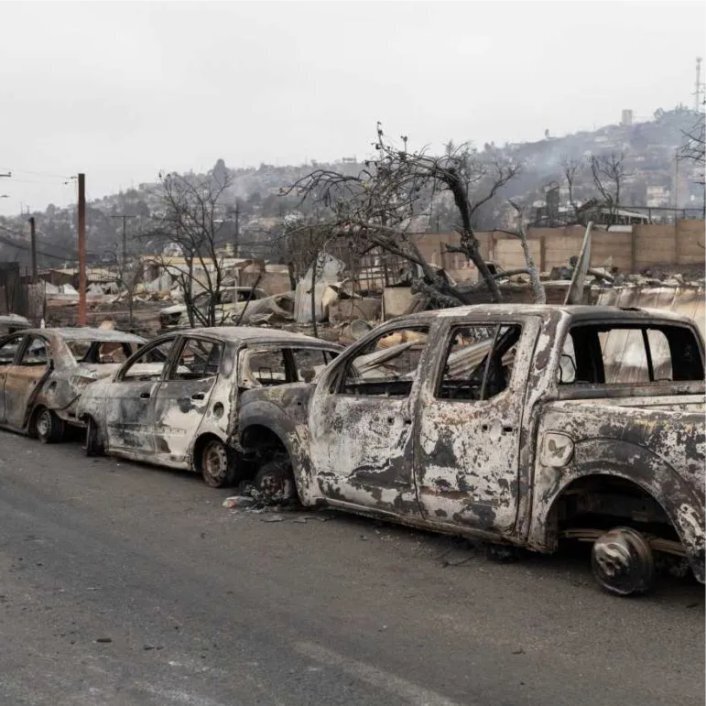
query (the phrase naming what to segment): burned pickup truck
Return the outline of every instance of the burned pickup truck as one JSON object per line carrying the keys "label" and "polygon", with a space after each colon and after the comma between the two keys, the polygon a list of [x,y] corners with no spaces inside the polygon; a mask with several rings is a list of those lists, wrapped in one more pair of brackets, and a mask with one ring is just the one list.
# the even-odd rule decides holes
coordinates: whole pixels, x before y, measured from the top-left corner
{"label": "burned pickup truck", "polygon": [[644,591],[653,585],[656,560],[690,566],[697,579],[704,582],[704,346],[692,321],[663,313],[602,307],[494,305],[463,307],[407,316],[380,326],[351,347],[323,372],[316,386],[291,385],[247,392],[242,398],[240,444],[245,451],[258,457],[269,475],[268,487],[281,491],[293,485],[303,505],[321,504],[426,528],[547,553],[555,551],[562,538],[592,541],[592,568],[601,586],[618,595]]}

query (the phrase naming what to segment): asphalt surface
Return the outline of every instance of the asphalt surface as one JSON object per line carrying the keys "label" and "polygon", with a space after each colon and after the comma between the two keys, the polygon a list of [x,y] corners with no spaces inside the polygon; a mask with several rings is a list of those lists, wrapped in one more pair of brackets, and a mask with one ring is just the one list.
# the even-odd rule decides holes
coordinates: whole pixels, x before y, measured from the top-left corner
{"label": "asphalt surface", "polygon": [[112,459],[86,459],[78,443],[50,446],[0,431],[0,704],[168,704],[203,706],[266,704],[364,704],[448,706],[455,704],[687,705],[704,703],[704,591],[695,581],[664,578],[653,595],[624,600],[602,593],[593,583],[585,554],[573,552],[550,557],[531,555],[511,565],[496,563],[462,541],[331,512],[250,513],[221,507],[228,492],[207,488],[198,477]]}

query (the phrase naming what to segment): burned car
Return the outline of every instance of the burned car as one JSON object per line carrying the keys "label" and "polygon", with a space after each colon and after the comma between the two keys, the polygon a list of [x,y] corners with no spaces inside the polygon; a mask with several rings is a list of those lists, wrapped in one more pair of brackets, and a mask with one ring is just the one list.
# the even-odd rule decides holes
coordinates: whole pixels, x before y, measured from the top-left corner
{"label": "burned car", "polygon": [[87,385],[111,374],[144,343],[144,338],[120,331],[92,328],[44,328],[40,329],[25,329],[0,339],[0,426],[37,437],[45,443],[61,441],[68,425],[81,426],[76,414],[77,401]]}
{"label": "burned car", "polygon": [[[221,288],[216,294],[205,291],[196,295],[193,300],[193,307],[199,311],[195,318],[196,322],[207,322],[209,305],[212,297],[215,297],[214,305],[215,322],[220,325],[231,325],[235,323],[245,307],[251,303],[263,299],[269,295],[263,290],[258,288],[246,286],[231,286]],[[160,326],[163,331],[188,328],[190,324],[187,305],[182,303],[169,306],[160,310]]]}
{"label": "burned car", "polygon": [[15,314],[9,314],[5,315],[0,315],[0,336],[2,336],[26,329],[31,328],[32,326],[31,322],[23,316]]}
{"label": "burned car", "polygon": [[550,554],[565,537],[592,542],[593,575],[606,590],[622,595],[649,589],[655,577],[655,563],[674,562],[678,571],[691,569],[699,582],[704,580],[704,346],[693,321],[660,312],[602,307],[496,305],[462,307],[413,315],[385,323],[346,350],[322,375],[315,386],[291,385],[247,392],[242,397],[239,444],[247,452],[258,455],[270,475],[266,485],[284,491],[292,484],[305,507],[321,504],[426,528]]}
{"label": "burned car", "polygon": [[155,339],[134,355],[109,379],[91,386],[82,397],[78,411],[79,418],[86,424],[86,454],[93,455],[104,453],[164,466],[200,472],[208,486],[219,487],[231,484],[243,474],[245,466],[238,463],[237,449],[233,444],[242,392],[249,389],[312,381],[341,350],[340,346],[299,334],[248,327],[212,327],[165,334]]}

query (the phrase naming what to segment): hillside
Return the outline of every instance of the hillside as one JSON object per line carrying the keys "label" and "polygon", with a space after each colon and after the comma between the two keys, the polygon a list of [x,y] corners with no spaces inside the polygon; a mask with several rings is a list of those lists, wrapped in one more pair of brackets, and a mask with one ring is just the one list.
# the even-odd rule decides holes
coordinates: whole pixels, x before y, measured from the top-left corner
{"label": "hillside", "polygon": [[[480,214],[479,228],[490,228],[502,224],[507,197],[529,204],[541,205],[547,188],[559,184],[561,200],[566,203],[568,195],[561,165],[568,159],[585,161],[588,156],[624,152],[626,173],[621,200],[623,206],[673,207],[675,203],[675,182],[678,177],[678,207],[698,209],[703,207],[703,187],[695,184],[696,176],[692,163],[680,162],[677,171],[675,154],[684,141],[683,131],[691,128],[696,120],[695,112],[681,107],[670,111],[657,111],[652,120],[629,125],[609,125],[592,132],[581,132],[558,138],[547,135],[544,140],[530,143],[475,145],[481,155],[513,160],[523,165],[522,171],[506,188],[502,195]],[[298,199],[293,196],[280,196],[280,190],[319,166],[354,174],[363,166],[350,159],[328,164],[314,162],[297,166],[275,166],[263,164],[256,168],[230,168],[219,159],[213,170],[227,170],[233,182],[224,199],[224,239],[231,239],[234,228],[233,213],[236,203],[240,213],[241,253],[268,256],[267,240],[280,229],[281,219],[298,208]],[[151,217],[159,210],[159,183],[155,181],[130,190],[91,201],[87,206],[88,244],[90,259],[107,262],[114,258],[121,240],[122,221],[112,216],[125,213],[135,216],[128,221],[129,234],[144,232],[149,226]],[[34,213],[38,226],[39,262],[41,266],[60,265],[75,258],[76,208],[60,208],[50,205],[45,211]],[[29,246],[24,218],[0,217],[0,259],[29,263]],[[430,218],[418,219],[417,230],[442,231],[454,228],[453,207],[442,194],[433,204]],[[579,201],[587,200],[596,194],[588,167],[584,166],[577,174],[574,197]]]}

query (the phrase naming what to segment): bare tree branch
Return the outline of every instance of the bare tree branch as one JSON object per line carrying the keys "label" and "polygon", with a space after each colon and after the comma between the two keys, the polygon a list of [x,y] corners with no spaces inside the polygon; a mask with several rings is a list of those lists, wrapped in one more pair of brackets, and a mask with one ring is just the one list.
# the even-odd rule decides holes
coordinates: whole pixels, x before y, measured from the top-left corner
{"label": "bare tree branch", "polygon": [[455,249],[475,265],[492,301],[500,301],[500,293],[496,281],[483,258],[473,225],[474,217],[479,209],[494,199],[519,170],[518,165],[483,159],[468,143],[456,147],[450,142],[441,156],[428,154],[426,148],[410,152],[407,137],[402,137],[402,146],[398,147],[385,137],[382,127],[378,122],[375,146],[377,157],[365,163],[364,167],[355,177],[330,170],[319,169],[296,181],[283,193],[300,195],[302,201],[312,202],[320,208],[315,214],[315,222],[341,237],[355,238],[361,248],[374,245],[405,260],[417,270],[415,281],[424,282],[415,286],[435,301],[445,305],[465,303],[463,293],[427,261],[409,234],[417,216],[429,216],[428,206],[433,194],[446,191],[451,194],[458,219],[459,244]]}

